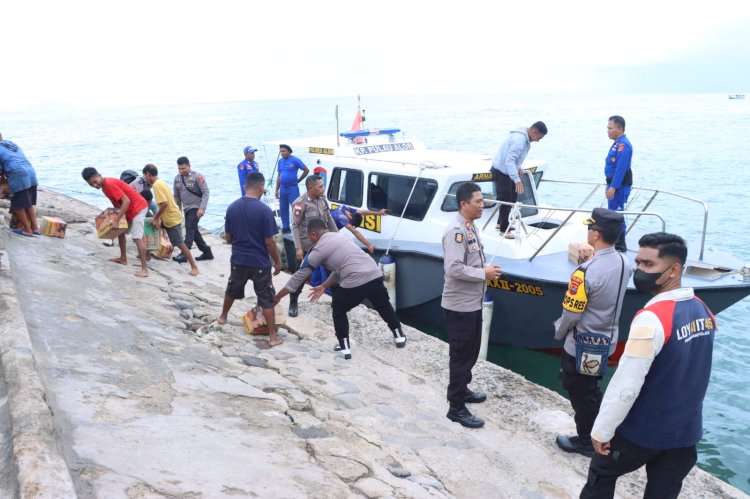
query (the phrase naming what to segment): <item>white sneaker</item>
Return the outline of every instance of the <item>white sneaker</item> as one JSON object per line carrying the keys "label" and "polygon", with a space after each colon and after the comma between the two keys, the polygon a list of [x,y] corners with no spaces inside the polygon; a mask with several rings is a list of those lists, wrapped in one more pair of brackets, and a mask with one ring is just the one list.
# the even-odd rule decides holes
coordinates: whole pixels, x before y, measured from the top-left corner
{"label": "white sneaker", "polygon": [[406,342],[406,338],[402,331],[400,327],[392,330],[394,337],[395,344],[397,348],[402,348],[404,347]]}
{"label": "white sneaker", "polygon": [[344,338],[346,339],[343,339],[344,346],[339,350],[343,355],[346,360],[352,359],[351,358],[351,350],[350,345],[349,338]]}

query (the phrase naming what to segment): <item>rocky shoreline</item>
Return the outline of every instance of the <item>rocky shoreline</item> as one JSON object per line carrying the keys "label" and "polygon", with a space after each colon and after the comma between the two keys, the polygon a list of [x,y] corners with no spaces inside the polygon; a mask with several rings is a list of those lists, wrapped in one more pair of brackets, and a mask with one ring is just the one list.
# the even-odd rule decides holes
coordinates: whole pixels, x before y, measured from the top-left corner
{"label": "rocky shoreline", "polygon": [[[135,248],[129,240],[130,266],[107,263],[119,250],[102,246],[92,225],[99,209],[47,190],[40,190],[39,215],[59,216],[69,223],[66,238],[22,238],[0,227],[0,351],[7,402],[0,382],[0,494],[4,497],[260,497],[577,497],[586,478],[587,459],[561,452],[554,444],[554,435],[574,429],[569,403],[559,395],[498,366],[479,361],[472,386],[487,392],[489,400],[475,409],[488,426],[470,431],[446,419],[447,344],[407,326],[408,346],[397,351],[387,328],[372,311],[360,306],[350,313],[354,357],[348,362],[333,354],[334,336],[329,303],[301,301],[299,318],[288,318],[279,335],[286,343],[269,350],[265,336],[250,336],[243,331],[239,317],[255,303],[252,293],[234,306],[226,326],[216,324],[228,275],[230,247],[211,234],[205,236],[217,259],[199,263],[200,275],[192,279],[186,266],[169,261],[151,261],[148,279],[136,278]],[[683,497],[747,497],[743,493],[695,467],[684,483]],[[618,497],[642,497],[644,472],[620,479]],[[279,289],[289,277],[282,274],[274,280]]]}

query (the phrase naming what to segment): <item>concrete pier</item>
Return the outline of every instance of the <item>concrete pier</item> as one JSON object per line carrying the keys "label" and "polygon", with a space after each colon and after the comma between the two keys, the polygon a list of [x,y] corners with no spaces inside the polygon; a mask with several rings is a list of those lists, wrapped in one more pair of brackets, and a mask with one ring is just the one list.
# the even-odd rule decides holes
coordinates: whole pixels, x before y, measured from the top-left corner
{"label": "concrete pier", "polygon": [[[350,313],[353,359],[346,361],[332,351],[335,341],[327,296],[317,304],[301,299],[299,318],[288,318],[279,333],[285,344],[269,349],[265,336],[251,336],[243,331],[239,317],[256,303],[249,285],[246,299],[235,303],[227,325],[216,324],[229,272],[230,246],[207,233],[216,259],[199,263],[200,276],[188,277],[189,266],[169,261],[150,261],[148,279],[134,277],[139,266],[132,241],[128,241],[128,267],[106,261],[120,254],[96,238],[93,221],[99,209],[42,189],[39,194],[39,215],[56,215],[68,221],[66,239],[15,236],[0,226],[0,497],[165,498],[280,497],[477,497],[576,498],[585,481],[588,459],[559,451],[553,440],[557,433],[575,431],[569,403],[559,395],[498,366],[480,360],[471,387],[487,391],[488,401],[471,409],[488,423],[480,430],[468,430],[445,418],[448,354],[446,343],[406,326],[407,347],[396,350],[389,329],[374,312],[361,306]],[[746,497],[742,492],[695,468],[684,483],[683,497]],[[646,477],[642,471],[619,480],[618,497],[642,497]],[[289,277],[283,274],[274,279],[279,290]]]}

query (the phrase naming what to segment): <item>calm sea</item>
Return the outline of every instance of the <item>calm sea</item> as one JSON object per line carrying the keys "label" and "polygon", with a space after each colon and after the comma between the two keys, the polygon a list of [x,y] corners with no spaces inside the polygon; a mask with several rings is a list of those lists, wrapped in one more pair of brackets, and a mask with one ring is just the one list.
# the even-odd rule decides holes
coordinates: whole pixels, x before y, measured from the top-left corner
{"label": "calm sea", "polygon": [[[398,127],[434,148],[494,154],[509,129],[544,120],[550,132],[542,142],[533,145],[530,156],[551,161],[550,178],[601,181],[604,158],[611,143],[606,134],[607,117],[618,113],[627,119],[627,134],[634,146],[635,183],[701,198],[709,203],[707,247],[724,248],[740,259],[750,263],[750,226],[744,214],[750,162],[746,141],[750,133],[750,100],[729,100],[726,94],[578,96],[513,96],[367,97],[363,103],[369,128]],[[259,148],[256,158],[265,170],[273,167],[278,148],[263,145],[263,141],[335,134],[334,105],[340,104],[341,129],[349,129],[356,107],[355,98],[340,98],[85,110],[61,110],[0,113],[0,133],[21,146],[37,170],[41,184],[102,207],[108,204],[100,192],[89,188],[79,174],[84,167],[94,166],[106,175],[117,176],[124,169],[140,170],[145,163],[155,163],[169,180],[176,174],[176,157],[187,155],[194,169],[206,175],[211,191],[211,203],[203,223],[208,229],[221,227],[226,206],[238,196],[236,168],[246,144]],[[705,434],[699,450],[699,466],[750,493],[750,394],[747,371],[750,361],[750,341],[746,324],[750,311],[748,298],[718,316],[720,329],[716,339],[713,373],[704,408]],[[497,347],[491,353],[491,358],[536,382],[559,390],[557,357]],[[660,207],[680,219],[666,228],[696,241],[701,229],[701,212],[692,205],[665,205]],[[578,199],[541,184],[543,200],[578,204]]]}

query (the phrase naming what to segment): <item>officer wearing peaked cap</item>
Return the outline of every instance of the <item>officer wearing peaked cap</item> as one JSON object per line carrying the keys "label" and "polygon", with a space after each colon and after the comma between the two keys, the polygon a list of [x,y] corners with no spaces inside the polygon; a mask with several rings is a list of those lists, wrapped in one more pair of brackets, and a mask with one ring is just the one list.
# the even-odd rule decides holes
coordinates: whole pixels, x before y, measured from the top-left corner
{"label": "officer wearing peaked cap", "polygon": [[472,391],[467,387],[472,378],[472,369],[476,362],[481,344],[482,304],[487,279],[496,279],[502,271],[499,265],[487,265],[479,232],[473,221],[481,217],[485,201],[478,184],[468,182],[461,185],[456,192],[456,200],[459,206],[459,212],[455,221],[447,226],[442,241],[444,260],[445,279],[441,304],[449,339],[449,383],[447,395],[450,406],[447,418],[468,428],[478,428],[484,426],[484,421],[474,416],[466,407],[465,403],[479,403],[486,400],[485,393]]}
{"label": "officer wearing peaked cap", "polygon": [[[576,452],[589,457],[593,456],[590,434],[602,400],[602,393],[599,386],[598,364],[584,374],[576,367],[576,347],[575,336],[579,333],[599,333],[610,339],[609,355],[614,353],[618,338],[618,323],[623,300],[632,269],[628,260],[614,249],[614,245],[622,229],[623,214],[603,208],[594,208],[591,218],[583,221],[588,227],[588,242],[595,250],[594,256],[579,266],[572,275],[563,303],[562,315],[555,323],[555,339],[564,341],[563,355],[561,363],[561,378],[575,412],[577,435],[573,436],[557,435],[556,444],[567,452]],[[607,359],[602,359],[601,363],[606,365]]]}

